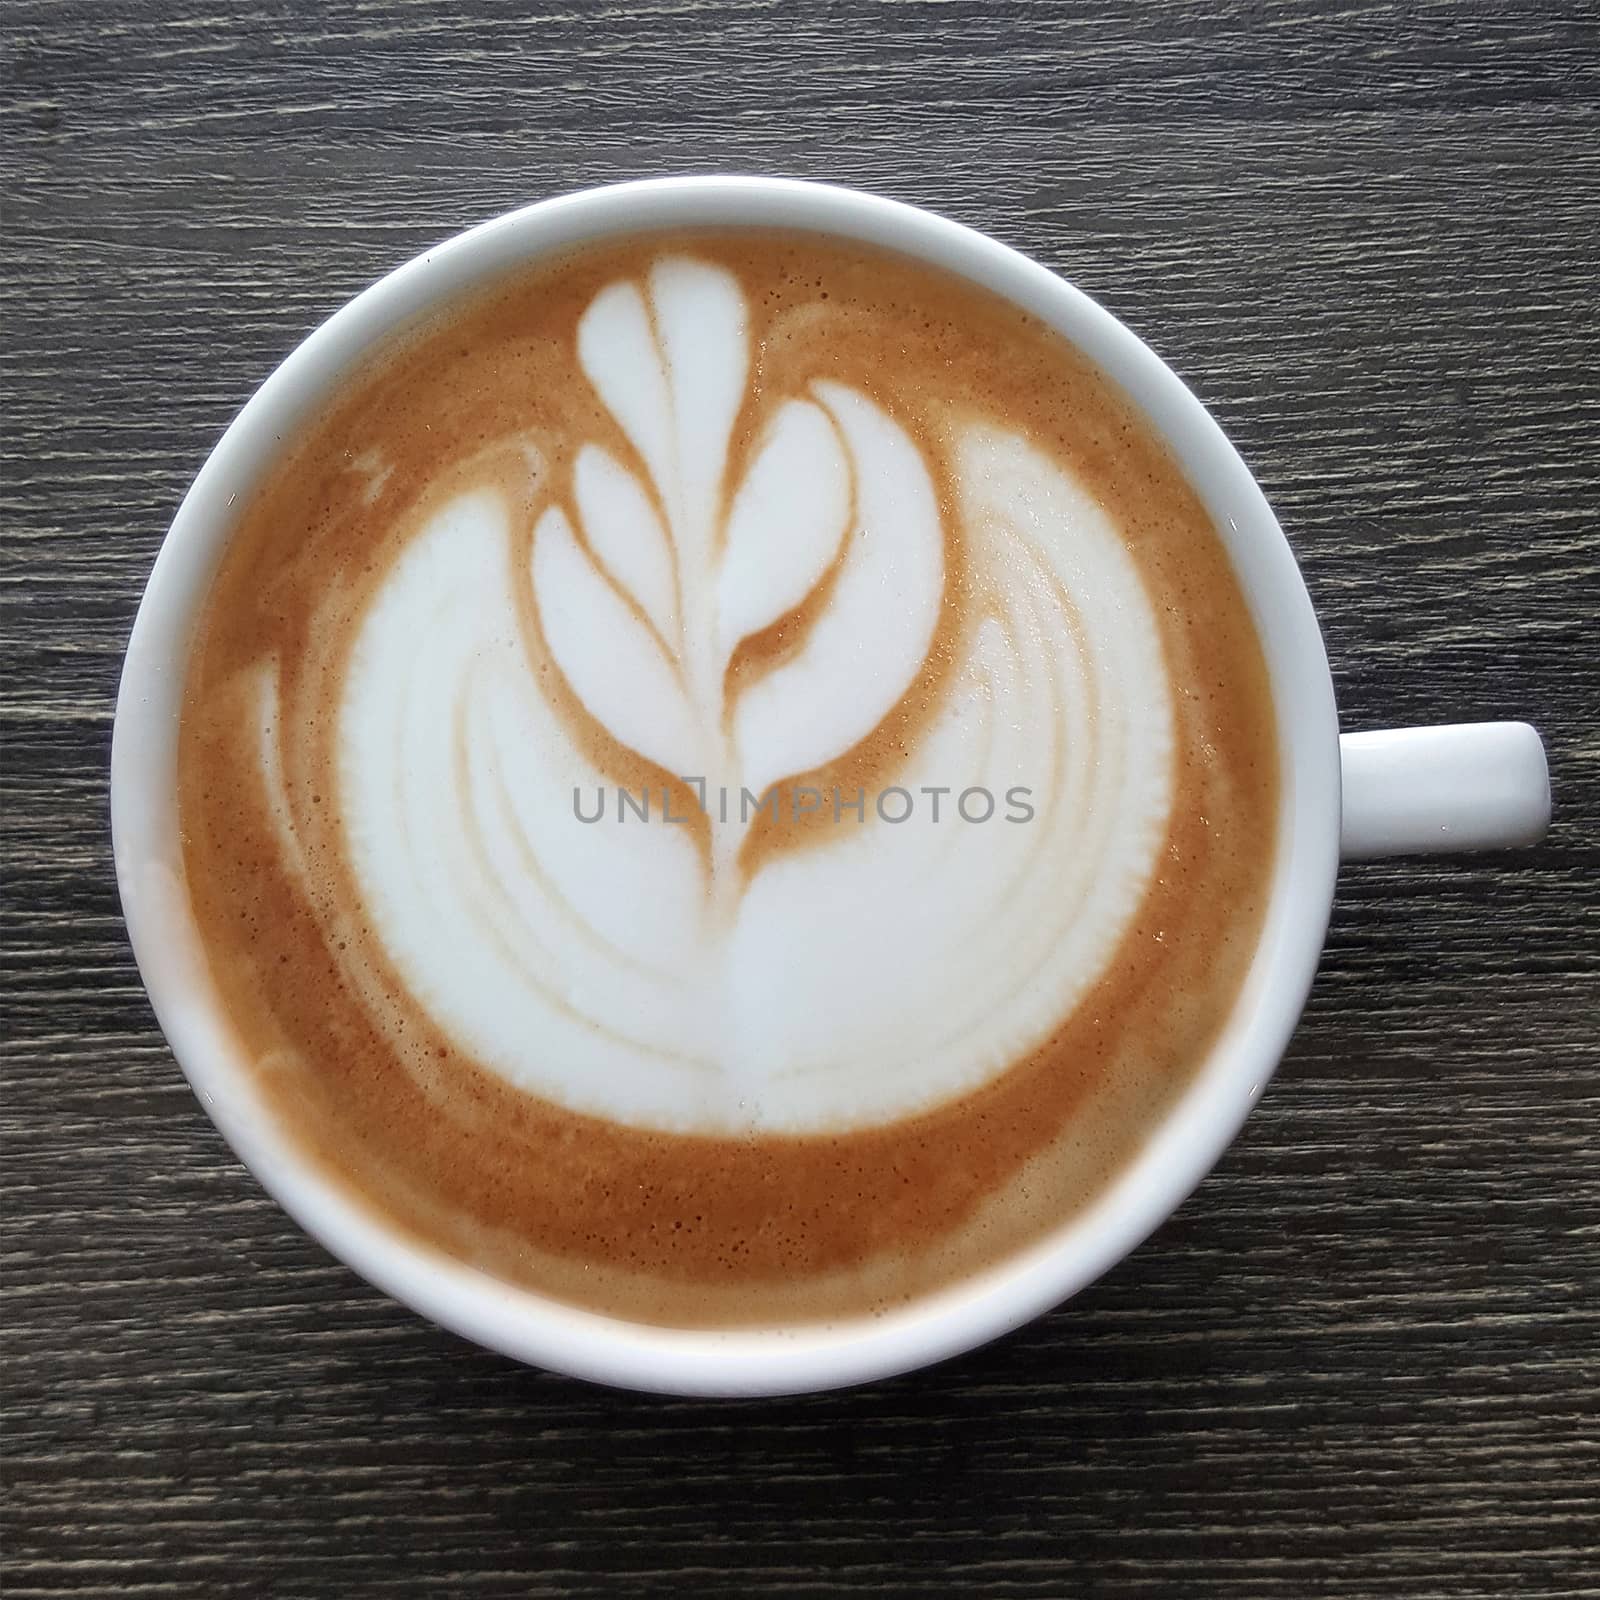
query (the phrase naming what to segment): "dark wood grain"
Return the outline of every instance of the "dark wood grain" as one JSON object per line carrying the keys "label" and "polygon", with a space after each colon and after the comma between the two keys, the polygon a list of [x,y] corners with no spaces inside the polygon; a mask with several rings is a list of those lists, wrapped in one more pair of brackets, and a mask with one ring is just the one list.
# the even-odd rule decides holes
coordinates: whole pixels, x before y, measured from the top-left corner
{"label": "dark wood grain", "polygon": [[[1024,1598],[1597,1595],[1600,1110],[1600,464],[1600,31],[1593,6],[1523,3],[837,3],[431,0],[414,3],[11,0],[4,99],[4,715],[6,1595],[193,1596],[973,1593]],[[228,1154],[182,1082],[145,1003],[118,918],[106,822],[106,761],[118,661],[146,572],[180,493],[229,416],[276,360],[353,290],[427,243],[519,201],[622,176],[717,168],[831,177],[922,202],[994,232],[1076,279],[1152,341],[1214,406],[1281,512],[1321,609],[1349,725],[1527,714],[1549,738],[1559,813],[1547,847],[1525,857],[1375,864],[1346,873],[1318,987],[1285,1067],[1238,1145],[1175,1220],[1098,1286],[1029,1330],[939,1370],[837,1397],[725,1405],[630,1398],[517,1367],[438,1332],[385,1300],[295,1232]]]}

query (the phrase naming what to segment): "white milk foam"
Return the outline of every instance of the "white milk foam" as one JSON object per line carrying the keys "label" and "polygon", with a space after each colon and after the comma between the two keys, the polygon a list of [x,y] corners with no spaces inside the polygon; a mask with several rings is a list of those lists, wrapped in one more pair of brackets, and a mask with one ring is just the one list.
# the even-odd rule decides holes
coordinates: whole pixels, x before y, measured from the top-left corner
{"label": "white milk foam", "polygon": [[[982,420],[962,422],[955,465],[965,561],[992,597],[932,721],[891,778],[917,801],[907,822],[830,817],[819,844],[767,854],[744,876],[738,792],[814,776],[870,734],[922,678],[944,598],[946,537],[932,475],[916,443],[873,399],[830,381],[769,401],[768,422],[722,517],[724,472],[751,365],[747,310],[732,276],[689,259],[669,258],[596,296],[578,330],[582,369],[643,462],[644,477],[596,443],[584,446],[535,523],[531,573],[514,571],[513,510],[498,487],[463,492],[419,529],[369,607],[351,658],[338,719],[339,804],[369,925],[424,1010],[462,1049],[514,1085],[582,1113],[678,1132],[818,1132],[881,1125],[981,1085],[1046,1038],[1104,969],[1154,873],[1172,805],[1173,710],[1154,612],[1119,532],[1078,484],[1023,438]],[[593,763],[548,687],[555,673],[610,738],[660,767],[651,822],[617,821],[615,781]],[[666,774],[697,776],[734,797],[726,824],[712,815],[710,852],[658,814]],[[808,602],[818,609],[801,646],[741,691],[727,667],[741,643]],[[970,824],[954,813],[956,795],[976,786],[996,797],[995,816]],[[530,580],[540,629],[531,638],[513,591]],[[1028,788],[1032,820],[1007,822],[1006,791]],[[579,821],[574,788],[591,816],[597,785],[609,796],[604,821]],[[949,789],[935,823],[923,785]]]}

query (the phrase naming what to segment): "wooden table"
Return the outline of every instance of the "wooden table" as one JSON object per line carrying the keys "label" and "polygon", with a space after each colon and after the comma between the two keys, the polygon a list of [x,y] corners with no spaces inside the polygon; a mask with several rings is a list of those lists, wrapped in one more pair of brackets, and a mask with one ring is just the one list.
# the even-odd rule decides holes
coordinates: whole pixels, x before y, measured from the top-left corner
{"label": "wooden table", "polygon": [[[1600,1593],[1596,1524],[1600,847],[1600,376],[1600,33],[1592,7],[1546,3],[838,3],[273,0],[11,0],[4,104],[6,1217],[7,1596],[946,1594],[1046,1597],[1569,1596]],[[936,1371],[837,1396],[737,1405],[639,1399],[520,1368],[425,1325],[335,1264],[290,1225],[228,1153],[181,1079],[145,1002],[119,919],[106,822],[106,765],[119,658],[145,575],[181,492],[233,411],[282,354],[357,288],[435,239],[525,200],[625,176],[727,168],[835,178],[929,205],[996,234],[1070,276],[1155,344],[1216,411],[1278,507],[1322,614],[1348,726],[1528,715],[1549,739],[1559,818],[1537,853],[1349,869],[1317,988],[1285,1066],[1242,1139],[1176,1219],[1096,1287],[1026,1331]]]}

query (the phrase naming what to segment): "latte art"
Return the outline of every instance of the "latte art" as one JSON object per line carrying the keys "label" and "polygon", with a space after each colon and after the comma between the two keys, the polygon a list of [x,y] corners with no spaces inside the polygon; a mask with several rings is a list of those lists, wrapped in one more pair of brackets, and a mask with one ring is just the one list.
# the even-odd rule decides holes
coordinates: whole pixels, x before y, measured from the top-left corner
{"label": "latte art", "polygon": [[[456,1044],[515,1086],[596,1116],[678,1131],[842,1129],[898,1117],[983,1082],[1045,1036],[1103,965],[1143,892],[1170,811],[1171,716],[1158,637],[1141,581],[1115,531],[1076,482],[987,418],[954,421],[953,512],[964,531],[968,594],[947,597],[945,530],[931,467],[909,433],[865,393],[820,379],[801,397],[773,396],[734,475],[729,441],[749,388],[748,310],[731,274],[675,256],[598,295],[577,325],[580,366],[634,451],[632,463],[584,441],[565,475],[535,464],[515,498],[498,485],[466,487],[421,521],[358,630],[338,712],[339,806],[369,923],[408,987]],[[818,847],[745,866],[749,808],[707,808],[704,830],[577,830],[567,796],[606,777],[589,753],[598,732],[672,775],[755,796],[847,757],[919,682],[944,610],[960,616],[941,702],[896,774],[903,787],[1027,787],[1043,822],[964,851],[929,817],[835,829]],[[759,675],[738,672],[747,644],[790,617],[793,637]],[[577,702],[578,724],[547,688],[557,672]],[[533,521],[528,574],[516,524]]]}
{"label": "latte art", "polygon": [[[827,1313],[904,1296],[1011,1247],[1092,1192],[1219,1025],[1244,967],[1268,862],[1275,777],[1260,655],[1216,539],[1176,472],[1079,358],[1021,317],[926,270],[821,244],[705,237],[594,251],[548,267],[400,346],[315,426],[248,514],[212,601],[192,678],[182,777],[192,891],[218,975],[283,1116],[402,1224],[549,1292],[671,1321]],[[655,793],[662,813],[581,814],[575,795]],[[896,790],[921,800],[900,814],[872,801]]]}

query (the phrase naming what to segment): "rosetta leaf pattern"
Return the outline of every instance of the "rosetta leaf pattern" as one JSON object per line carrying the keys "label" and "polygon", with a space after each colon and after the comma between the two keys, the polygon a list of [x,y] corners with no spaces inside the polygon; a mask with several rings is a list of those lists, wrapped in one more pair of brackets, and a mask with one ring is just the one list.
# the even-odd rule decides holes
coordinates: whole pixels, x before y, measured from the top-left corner
{"label": "rosetta leaf pattern", "polygon": [[788,401],[775,415],[732,502],[718,583],[718,621],[722,659],[726,662],[744,639],[761,632],[804,603],[838,555],[848,527],[851,504],[851,469],[836,428],[822,407],[806,401]]}
{"label": "rosetta leaf pattern", "polygon": [[[944,593],[944,546],[938,502],[926,463],[906,431],[874,401],[846,384],[814,381],[808,394],[786,397],[765,417],[738,483],[726,484],[733,431],[747,398],[751,360],[748,310],[736,278],[719,268],[684,256],[657,260],[641,282],[615,282],[597,294],[578,322],[579,365],[643,466],[648,482],[596,442],[576,456],[568,504],[547,509],[535,528],[532,579],[541,624],[556,664],[588,714],[615,740],[674,775],[757,794],[843,756],[901,702],[926,660]],[[744,643],[797,613],[806,619],[795,646],[735,697],[730,666]],[[713,870],[733,862],[743,830],[737,822],[714,822]]]}
{"label": "rosetta leaf pattern", "polygon": [[588,712],[619,742],[670,771],[692,770],[701,753],[698,723],[659,642],[638,622],[577,541],[565,512],[551,507],[534,529],[533,582],[541,601],[541,621],[552,656]]}
{"label": "rosetta leaf pattern", "polygon": [[593,555],[614,583],[639,606],[666,649],[675,655],[679,630],[678,611],[671,545],[657,512],[633,474],[601,447],[587,444],[579,454],[575,465],[573,491],[578,516]]}

